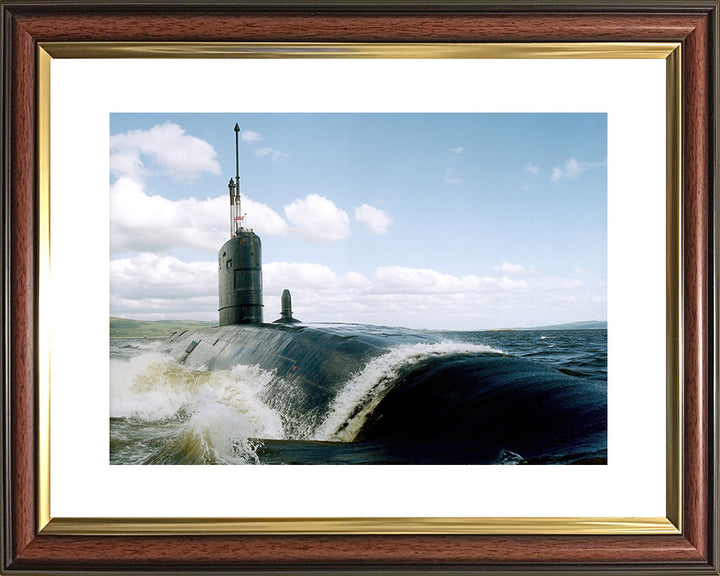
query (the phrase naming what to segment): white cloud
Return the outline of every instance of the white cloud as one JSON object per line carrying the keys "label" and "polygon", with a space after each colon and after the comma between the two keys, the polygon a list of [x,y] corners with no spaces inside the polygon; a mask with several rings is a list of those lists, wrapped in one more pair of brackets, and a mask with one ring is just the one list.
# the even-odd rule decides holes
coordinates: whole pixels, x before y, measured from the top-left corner
{"label": "white cloud", "polygon": [[259,157],[268,157],[275,162],[280,162],[284,160],[289,157],[289,154],[278,151],[269,146],[260,148],[254,150],[255,155]]}
{"label": "white cloud", "polygon": [[342,276],[323,264],[274,262],[265,265],[263,271],[265,282],[265,310],[279,311],[280,294],[284,288],[290,289],[293,299],[293,309],[297,318],[308,321],[337,321],[392,325],[413,325],[427,328],[431,322],[436,326],[451,322],[459,316],[476,318],[501,302],[513,301],[529,291],[527,283],[503,277],[456,276],[429,269],[418,269],[399,266],[380,267],[370,274],[349,271]]}
{"label": "white cloud", "polygon": [[374,275],[376,291],[408,293],[455,293],[462,294],[478,292],[482,293],[494,290],[510,291],[525,290],[529,287],[527,282],[514,280],[506,277],[499,278],[470,275],[459,277],[429,269],[420,269],[401,266],[378,267]]}
{"label": "white cloud", "polygon": [[[110,215],[111,249],[114,253],[151,251],[166,252],[174,248],[183,247],[215,253],[228,238],[230,233],[229,210],[229,200],[224,196],[202,200],[190,198],[175,201],[159,196],[150,196],[145,193],[142,184],[129,177],[121,177],[110,189]],[[266,205],[243,198],[243,210],[248,216],[248,221],[258,234],[273,235],[284,235],[287,231],[287,224],[283,218]]]}
{"label": "white cloud", "polygon": [[[110,188],[110,225],[112,253],[145,252],[166,253],[176,248],[185,248],[215,253],[230,236],[229,201],[225,195],[201,200],[192,197],[174,201],[158,195],[149,195],[145,192],[143,184],[126,176],[118,179]],[[298,200],[284,207],[287,220],[268,206],[246,197],[242,197],[242,212],[246,215],[245,226],[265,237],[295,234],[306,240],[319,243],[342,241],[350,236],[349,215],[326,198],[314,194]],[[379,233],[382,229],[382,210],[376,219],[367,224]]]}
{"label": "white cloud", "polygon": [[268,206],[248,198],[243,197],[241,202],[241,208],[244,214],[247,214],[245,225],[261,235],[274,236],[282,236],[286,235],[289,229],[287,222],[278,214]]}
{"label": "white cloud", "polygon": [[137,251],[166,251],[173,247],[188,247],[203,250],[216,250],[225,240],[228,233],[225,225],[226,203],[224,197],[199,201],[194,198],[172,201],[160,196],[148,196],[139,183],[127,177],[122,177],[110,189],[110,218],[111,248],[112,252]]}
{"label": "white cloud", "polygon": [[332,290],[337,288],[338,276],[327,266],[315,263],[303,263],[271,262],[263,266],[263,276],[265,289],[271,292],[279,292],[286,288],[306,290]]}
{"label": "white cloud", "polygon": [[[214,149],[201,139],[190,136],[177,124],[166,123],[147,130],[137,130],[111,136],[111,170],[116,179],[110,190],[111,251],[115,254],[133,252],[167,252],[175,248],[187,248],[215,253],[230,235],[229,203],[226,195],[201,200],[193,197],[175,200],[147,193],[144,182],[146,176],[159,169],[176,179],[191,179],[204,171],[220,173]],[[246,216],[245,225],[263,236],[282,236],[292,233],[314,242],[331,242],[345,239],[350,236],[349,216],[329,199],[313,194],[283,207],[289,222],[267,205],[242,196],[242,212]],[[256,155],[280,161],[290,156],[270,147],[255,149]],[[380,210],[365,222],[376,234],[387,229]],[[263,139],[260,133],[247,130],[241,133],[242,140],[253,144]],[[148,157],[156,163],[148,168],[144,162]]]}
{"label": "white cloud", "polygon": [[189,320],[218,321],[218,300],[216,295],[208,297],[179,299],[154,298],[126,299],[111,295],[110,300],[110,315],[124,318],[150,320],[185,319]]}
{"label": "white cloud", "polygon": [[461,280],[457,277],[430,269],[420,269],[394,265],[378,268],[374,274],[377,281],[376,291],[384,293],[392,292],[407,293],[436,293],[462,290]]}
{"label": "white cloud", "polygon": [[355,208],[355,219],[359,222],[365,224],[368,229],[374,234],[379,235],[386,235],[388,228],[392,221],[391,217],[386,212],[368,204],[363,204],[360,206]]}
{"label": "white cloud", "polygon": [[579,161],[575,158],[571,156],[565,163],[563,167],[554,167],[551,174],[551,181],[558,181],[563,179],[568,180],[573,180],[579,177],[580,174],[588,169],[593,168],[601,167],[606,165],[606,161],[598,162]]}
{"label": "white cloud", "polygon": [[540,270],[536,265],[526,266],[518,264],[514,264],[504,261],[502,264],[494,267],[494,270],[500,272],[504,274],[516,275],[539,274]]}
{"label": "white cloud", "polygon": [[578,176],[583,170],[587,168],[587,163],[582,163],[578,162],[575,158],[570,158],[566,163],[564,172],[565,176],[568,180],[572,180],[578,177]]}
{"label": "white cloud", "polygon": [[362,274],[352,271],[350,271],[341,277],[341,285],[346,290],[368,290],[372,288],[372,281]]}
{"label": "white cloud", "polygon": [[292,225],[294,229],[301,237],[314,242],[331,242],[344,240],[350,236],[349,218],[346,212],[335,205],[331,200],[316,194],[311,194],[302,199],[298,199],[284,207],[285,216]]}
{"label": "white cloud", "polygon": [[143,161],[143,156],[147,156],[160,165],[164,173],[176,180],[192,180],[203,172],[220,174],[220,167],[217,161],[217,155],[213,147],[203,140],[186,134],[185,130],[176,124],[167,123],[155,126],[149,130],[136,130],[110,136],[110,165],[112,173],[118,176],[130,176],[139,180],[149,171]]}
{"label": "white cloud", "polygon": [[539,174],[540,172],[540,167],[535,165],[531,163],[528,163],[525,169],[528,172],[532,174]]}
{"label": "white cloud", "polygon": [[317,263],[302,263],[274,262],[263,266],[266,309],[273,310],[273,303],[279,308],[281,291],[288,288],[293,296],[293,309],[297,312],[296,316],[300,319],[311,318],[315,321],[358,321],[348,316],[347,310],[368,307],[368,299],[372,298],[372,281],[364,275],[353,271],[340,275],[328,267]]}
{"label": "white cloud", "polygon": [[449,152],[451,157],[454,157],[460,154],[465,150],[462,146],[458,146],[460,147],[451,148]]}
{"label": "white cloud", "polygon": [[264,288],[269,293],[279,293],[286,288],[297,291],[304,291],[327,294],[335,292],[339,294],[347,295],[351,292],[366,291],[372,288],[372,282],[364,275],[351,270],[343,275],[336,274],[330,267],[317,263],[271,262],[263,266]]}
{"label": "white cloud", "polygon": [[127,301],[135,299],[147,301],[162,300],[168,301],[182,299],[217,296],[217,265],[215,261],[205,262],[184,262],[172,256],[161,256],[149,253],[143,253],[133,257],[113,260],[110,263],[110,278],[111,292],[116,299]]}
{"label": "white cloud", "polygon": [[[381,267],[367,274],[351,271],[341,274],[323,264],[307,262],[270,262],[263,265],[265,321],[270,322],[279,317],[281,292],[287,288],[292,292],[294,316],[302,320],[316,322],[331,321],[350,322],[431,328],[464,326],[468,328],[525,326],[551,323],[547,314],[559,322],[579,318],[603,317],[606,304],[604,285],[584,286],[582,282],[573,277],[541,279],[533,283],[505,276],[458,276],[431,269],[391,266]],[[144,318],[189,318],[217,320],[217,261],[183,263],[172,256],[142,255],[111,261],[111,315]],[[537,316],[540,308],[544,315]]]}
{"label": "white cloud", "polygon": [[388,296],[396,295],[402,297],[413,294],[442,294],[450,298],[461,299],[469,294],[482,293],[486,294],[499,291],[520,292],[527,290],[528,284],[524,281],[513,280],[507,277],[481,277],[473,275],[456,276],[429,269],[410,268],[396,265],[377,268],[370,276],[353,271],[340,275],[327,266],[315,263],[272,262],[264,265],[263,270],[266,291],[279,293],[285,288],[323,293],[337,292],[337,296],[347,296],[346,291],[353,291],[352,297],[363,303],[367,299],[377,299],[381,297],[386,301]]}
{"label": "white cloud", "polygon": [[240,137],[243,142],[256,142],[261,140],[263,136],[257,132],[249,130],[245,130],[241,132]]}
{"label": "white cloud", "polygon": [[110,167],[111,173],[117,176],[129,176],[134,179],[139,180],[149,172],[144,167],[139,150],[136,148],[129,148],[121,150],[111,148],[110,161]]}

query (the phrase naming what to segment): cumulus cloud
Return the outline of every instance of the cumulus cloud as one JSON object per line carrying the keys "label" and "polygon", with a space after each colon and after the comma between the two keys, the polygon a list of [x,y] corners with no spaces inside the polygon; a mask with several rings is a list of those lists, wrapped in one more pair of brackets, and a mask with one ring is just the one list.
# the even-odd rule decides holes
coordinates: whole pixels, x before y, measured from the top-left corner
{"label": "cumulus cloud", "polygon": [[460,277],[429,269],[420,269],[401,266],[389,266],[378,268],[375,273],[376,289],[387,292],[392,291],[404,293],[455,293],[462,294],[476,292],[486,292],[491,290],[516,291],[525,291],[528,287],[527,282],[514,280],[507,277],[496,278],[492,277],[482,277],[474,275],[468,275]]}
{"label": "cumulus cloud", "polygon": [[[229,218],[228,199],[224,196],[202,200],[191,198],[173,201],[158,195],[147,195],[142,184],[126,176],[117,180],[110,190],[110,217],[111,249],[114,253],[151,251],[166,252],[174,248],[181,247],[214,252],[226,241],[229,233]],[[243,209],[251,226],[259,233],[271,236],[286,234],[287,224],[283,218],[266,205],[243,198]]]}
{"label": "cumulus cloud", "polygon": [[385,212],[373,206],[367,204],[363,204],[355,208],[354,212],[356,220],[365,225],[374,235],[386,235],[388,228],[392,221],[391,217]]}
{"label": "cumulus cloud", "polygon": [[457,325],[458,318],[476,327],[487,321],[487,314],[507,305],[512,309],[514,303],[527,296],[530,288],[527,282],[506,277],[458,276],[431,269],[396,266],[379,267],[367,275],[352,271],[341,275],[326,267],[313,264],[275,263],[265,267],[266,308],[279,299],[282,289],[289,288],[293,296],[293,307],[296,317],[308,321],[342,321],[430,328]]}
{"label": "cumulus cloud", "polygon": [[551,181],[568,180],[573,180],[579,177],[580,174],[588,169],[600,167],[607,165],[605,161],[601,162],[595,162],[579,161],[575,158],[571,156],[565,163],[563,167],[554,167],[551,174]]}
{"label": "cumulus cloud", "polygon": [[451,148],[449,152],[450,152],[450,156],[451,158],[456,156],[460,154],[465,150],[462,146],[458,146],[460,147]]}
{"label": "cumulus cloud", "polygon": [[[503,274],[495,276],[466,275],[460,276],[433,269],[385,265],[365,274],[355,271],[340,273],[319,262],[266,262],[263,267],[265,316],[270,322],[280,313],[280,295],[286,287],[292,291],[295,316],[306,321],[342,321],[430,328],[456,326],[459,318],[470,327],[480,327],[499,322],[509,328],[504,315],[526,312],[529,319],[516,325],[530,325],[539,305],[566,314],[569,309],[588,309],[587,316],[603,316],[605,287],[585,286],[580,280],[570,277],[541,278],[533,283],[524,279],[515,279]],[[111,314],[125,317],[217,319],[217,261],[183,263],[172,256],[141,255],[111,261]],[[535,324],[548,323],[538,319]]]}
{"label": "cumulus cloud", "polygon": [[[176,248],[186,248],[214,253],[227,239],[230,229],[228,200],[225,195],[205,199],[189,198],[174,200],[148,193],[145,182],[146,177],[159,171],[177,179],[192,179],[204,171],[216,174],[220,172],[214,149],[207,142],[187,134],[178,124],[166,123],[147,130],[137,130],[111,136],[111,170],[116,179],[110,189],[110,211],[111,249],[114,254],[133,252],[151,252],[166,253]],[[329,199],[314,194],[296,200],[284,207],[286,219],[270,207],[242,195],[242,212],[246,216],[245,225],[263,236],[282,236],[293,234],[313,242],[332,242],[344,240],[350,235],[349,216]],[[388,229],[381,210],[372,214],[366,209],[360,212],[363,223],[379,234]],[[258,156],[280,161],[290,156],[269,146],[254,150]],[[263,139],[260,133],[246,129],[241,134],[242,141],[253,144]]]}
{"label": "cumulus cloud", "polygon": [[504,274],[516,275],[539,274],[540,271],[538,267],[533,265],[529,266],[525,266],[518,264],[514,264],[504,261],[502,264],[494,267],[494,270],[500,272]]}
{"label": "cumulus cloud", "polygon": [[372,287],[372,282],[364,275],[354,271],[350,271],[340,276],[327,266],[316,263],[272,262],[263,266],[264,281],[266,290],[273,292],[279,292],[286,288],[293,287],[302,290],[309,290],[315,292],[351,291],[368,290]]}
{"label": "cumulus cloud", "polygon": [[500,291],[522,292],[528,289],[528,283],[523,280],[514,280],[507,277],[494,277],[470,275],[457,276],[426,268],[414,268],[396,265],[375,268],[372,274],[362,274],[352,270],[340,276],[327,266],[315,263],[272,262],[264,265],[263,271],[266,290],[279,292],[283,289],[293,287],[297,289],[321,292],[343,292],[348,290],[356,292],[353,297],[362,299],[371,296],[423,294],[465,295],[476,293],[488,293]]}
{"label": "cumulus cloud", "polygon": [[171,299],[161,298],[124,299],[118,296],[110,295],[110,315],[124,318],[150,320],[185,319],[189,320],[218,321],[218,300],[216,295],[202,298]]}
{"label": "cumulus cloud", "polygon": [[303,263],[271,262],[263,266],[263,276],[266,289],[270,291],[280,291],[289,287],[297,287],[301,289],[324,290],[337,288],[337,275],[327,266],[316,263]]}
{"label": "cumulus cloud", "polygon": [[206,262],[184,262],[172,256],[143,253],[133,257],[113,260],[110,263],[110,280],[111,290],[115,298],[123,300],[141,299],[147,301],[155,299],[173,300],[213,296],[217,291],[217,265],[214,261]]}
{"label": "cumulus cloud", "polygon": [[292,226],[294,231],[304,238],[313,242],[331,242],[344,240],[350,236],[350,229],[348,213],[337,207],[331,200],[316,194],[311,194],[302,199],[298,199],[284,207],[285,216]]}
{"label": "cumulus cloud", "polygon": [[111,260],[110,265],[110,314],[114,316],[155,320],[166,319],[180,319],[217,320],[218,299],[217,290],[217,264],[215,260],[211,261],[184,262],[172,256],[143,253],[133,257]]}
{"label": "cumulus cloud", "polygon": [[258,234],[269,236],[283,236],[287,234],[289,227],[286,221],[276,212],[268,206],[262,203],[256,202],[249,198],[243,197],[241,206],[243,213],[247,215],[246,220],[246,226],[253,229]]}
{"label": "cumulus cloud", "polygon": [[528,163],[525,168],[526,171],[532,174],[539,174],[540,172],[540,167],[531,163]]}
{"label": "cumulus cloud", "polygon": [[128,177],[122,177],[110,189],[110,215],[111,249],[115,252],[138,251],[166,251],[173,247],[188,247],[203,250],[215,250],[224,240],[227,234],[224,217],[227,211],[225,197],[203,200],[192,198],[175,201],[156,195],[152,196],[146,194],[141,184]]}
{"label": "cumulus cloud", "polygon": [[274,262],[265,265],[263,269],[265,282],[266,308],[271,310],[274,302],[279,312],[279,298],[283,289],[288,288],[292,291],[295,315],[302,320],[364,322],[376,324],[413,325],[430,328],[430,322],[449,322],[460,315],[465,318],[480,313],[488,307],[520,297],[528,291],[528,283],[504,277],[456,276],[435,270],[393,266],[379,267],[367,275],[354,271],[338,274],[327,266],[311,263]]}
{"label": "cumulus cloud", "polygon": [[[176,248],[185,248],[215,253],[228,238],[230,229],[228,200],[225,196],[203,199],[189,198],[178,200],[170,200],[162,196],[146,194],[143,184],[128,177],[121,177],[110,188],[110,232],[112,253],[145,252],[167,253]],[[331,201],[319,195],[309,195],[303,199],[299,199],[284,207],[287,220],[268,206],[244,196],[242,200],[242,212],[246,215],[245,226],[266,237],[294,234],[306,240],[321,243],[341,241],[351,236],[348,215]],[[382,227],[379,219],[373,223],[378,231]]]}
{"label": "cumulus cloud", "polygon": [[143,157],[149,158],[159,165],[164,173],[177,180],[192,180],[203,172],[220,174],[220,168],[214,148],[204,140],[187,134],[185,130],[173,122],[155,126],[149,130],[136,130],[110,136],[110,162],[111,172],[117,176],[130,176],[139,180],[150,171],[143,162]]}

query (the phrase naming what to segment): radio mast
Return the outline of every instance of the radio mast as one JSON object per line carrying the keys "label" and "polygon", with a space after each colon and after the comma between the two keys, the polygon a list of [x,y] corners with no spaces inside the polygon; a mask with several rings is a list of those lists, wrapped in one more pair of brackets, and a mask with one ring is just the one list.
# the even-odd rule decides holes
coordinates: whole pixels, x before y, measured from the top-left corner
{"label": "radio mast", "polygon": [[238,230],[243,229],[243,216],[241,208],[240,183],[239,172],[239,135],[240,127],[236,122],[234,129],[235,133],[236,153],[236,169],[235,182],[231,178],[228,185],[230,194],[231,216],[231,237],[235,236]]}

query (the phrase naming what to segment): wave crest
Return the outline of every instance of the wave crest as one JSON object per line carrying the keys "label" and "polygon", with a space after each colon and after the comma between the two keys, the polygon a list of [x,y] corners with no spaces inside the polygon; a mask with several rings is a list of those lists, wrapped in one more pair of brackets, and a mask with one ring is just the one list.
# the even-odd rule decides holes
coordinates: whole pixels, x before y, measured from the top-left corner
{"label": "wave crest", "polygon": [[314,439],[328,441],[351,441],[360,429],[368,416],[381,400],[402,371],[428,358],[450,355],[488,353],[504,353],[497,349],[484,345],[447,341],[439,343],[417,343],[395,347],[385,354],[370,361],[362,371],[351,378],[331,404],[328,415],[314,433]]}
{"label": "wave crest", "polygon": [[111,376],[110,415],[114,418],[126,418],[149,423],[172,419],[182,421],[182,431],[168,442],[168,446],[182,443],[184,452],[189,451],[198,454],[202,463],[243,463],[255,460],[256,444],[248,439],[255,438],[284,439],[281,416],[261,400],[262,392],[274,375],[255,366],[238,365],[231,370],[210,371],[181,365],[167,355],[153,352],[134,357],[128,361],[113,360]]}

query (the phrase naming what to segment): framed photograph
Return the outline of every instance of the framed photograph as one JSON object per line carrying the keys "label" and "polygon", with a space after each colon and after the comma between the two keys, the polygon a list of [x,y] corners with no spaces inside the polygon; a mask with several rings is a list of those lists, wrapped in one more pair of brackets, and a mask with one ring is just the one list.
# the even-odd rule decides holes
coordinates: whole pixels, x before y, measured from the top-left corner
{"label": "framed photograph", "polygon": [[2,2],[3,298],[3,572],[12,573],[116,572],[209,573],[299,572],[648,573],[718,573],[716,349],[717,324],[716,249],[718,1],[671,1],[660,3],[383,3]]}

